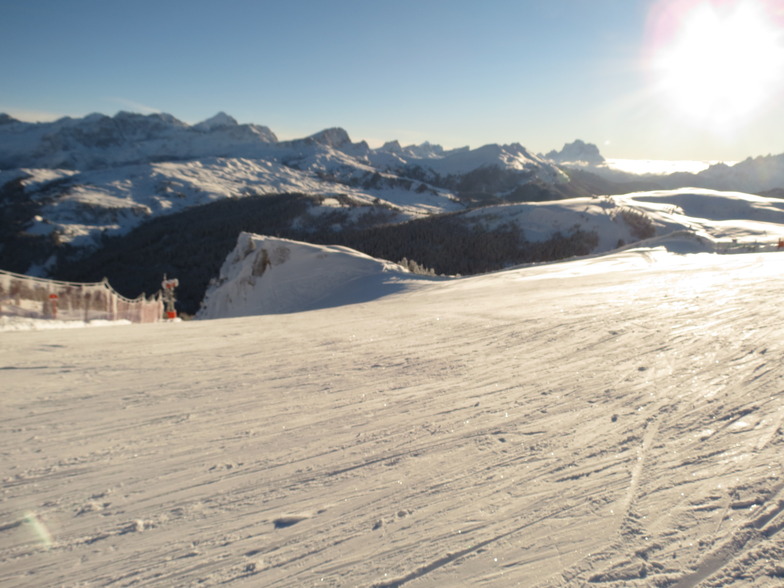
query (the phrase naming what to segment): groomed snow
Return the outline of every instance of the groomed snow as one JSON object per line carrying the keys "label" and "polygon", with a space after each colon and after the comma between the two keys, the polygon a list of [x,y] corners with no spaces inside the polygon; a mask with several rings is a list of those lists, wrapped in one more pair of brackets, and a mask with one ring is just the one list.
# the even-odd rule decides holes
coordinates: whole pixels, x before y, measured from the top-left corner
{"label": "groomed snow", "polygon": [[0,523],[0,585],[15,586],[553,586],[780,586],[784,577],[783,376],[783,253],[682,255],[651,248],[454,280],[401,280],[398,288],[375,300],[296,313],[98,329],[0,333],[3,382]]}
{"label": "groomed snow", "polygon": [[50,330],[69,329],[73,328],[92,327],[114,326],[129,325],[134,324],[127,320],[119,320],[115,321],[101,320],[82,321],[42,319],[16,316],[0,316],[0,331]]}

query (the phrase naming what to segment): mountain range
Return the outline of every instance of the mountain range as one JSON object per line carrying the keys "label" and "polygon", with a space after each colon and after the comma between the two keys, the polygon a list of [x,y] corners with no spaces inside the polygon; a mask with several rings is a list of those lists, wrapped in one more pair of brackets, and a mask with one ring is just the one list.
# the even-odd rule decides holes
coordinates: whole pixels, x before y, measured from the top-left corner
{"label": "mountain range", "polygon": [[[0,113],[0,269],[71,279],[100,279],[99,273],[129,284],[125,293],[135,296],[131,283],[154,289],[154,274],[183,272],[217,247],[210,270],[214,274],[241,229],[314,242],[346,244],[374,255],[382,252],[396,261],[403,257],[446,271],[486,271],[511,264],[588,253],[637,238],[627,230],[620,236],[597,235],[588,215],[568,214],[546,226],[530,223],[530,215],[513,214],[508,205],[592,198],[635,191],[691,187],[748,192],[770,196],[784,196],[784,155],[750,158],[734,165],[717,164],[698,174],[638,175],[612,169],[595,145],[578,140],[542,156],[517,143],[446,149],[428,142],[405,146],[394,140],[372,149],[365,141],[353,142],[344,128],[330,128],[301,139],[281,141],[266,125],[242,124],[223,112],[192,126],[168,114],[119,113],[112,117],[100,114],[45,123],[26,123]],[[206,287],[206,269],[192,296],[190,311]],[[503,242],[516,255],[491,252]],[[440,235],[439,257],[432,255],[434,235]],[[478,261],[471,263],[464,244],[469,242]],[[145,259],[139,252],[144,248],[159,259]],[[175,242],[179,247],[152,247],[163,242]],[[176,259],[191,248],[186,261]]]}

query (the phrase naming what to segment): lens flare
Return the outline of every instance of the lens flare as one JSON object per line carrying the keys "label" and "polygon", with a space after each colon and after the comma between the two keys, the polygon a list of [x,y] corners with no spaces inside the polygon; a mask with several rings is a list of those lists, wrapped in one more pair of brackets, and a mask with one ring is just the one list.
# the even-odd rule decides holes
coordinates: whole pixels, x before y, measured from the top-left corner
{"label": "lens flare", "polygon": [[46,526],[36,513],[29,511],[24,514],[24,522],[32,529],[41,545],[45,549],[49,549],[52,545],[52,538],[51,534]]}
{"label": "lens flare", "polygon": [[646,69],[651,74],[656,91],[664,97],[670,107],[691,123],[726,131],[746,121],[775,99],[776,93],[784,88],[784,13],[781,3],[764,0],[662,0],[655,5],[649,17],[646,45]]}

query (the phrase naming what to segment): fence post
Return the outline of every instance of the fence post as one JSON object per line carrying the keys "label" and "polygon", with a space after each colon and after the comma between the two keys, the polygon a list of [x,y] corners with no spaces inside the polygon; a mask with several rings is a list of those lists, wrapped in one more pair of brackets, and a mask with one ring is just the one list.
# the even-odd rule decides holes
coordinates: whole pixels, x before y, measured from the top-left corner
{"label": "fence post", "polygon": [[52,317],[55,319],[57,318],[58,306],[57,308],[58,295],[55,293],[51,293],[49,296]]}

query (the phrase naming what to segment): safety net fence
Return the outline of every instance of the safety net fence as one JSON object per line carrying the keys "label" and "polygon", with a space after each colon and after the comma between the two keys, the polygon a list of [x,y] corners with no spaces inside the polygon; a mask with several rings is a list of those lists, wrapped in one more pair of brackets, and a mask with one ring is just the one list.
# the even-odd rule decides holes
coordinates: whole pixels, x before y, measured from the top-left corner
{"label": "safety net fence", "polygon": [[135,299],[126,298],[114,291],[106,279],[97,283],[83,283],[59,281],[28,276],[0,270],[0,316],[14,316],[43,319],[53,319],[70,321],[115,320],[126,320],[137,323],[149,323],[161,320],[163,313],[163,301],[158,293],[149,297],[142,295]]}

